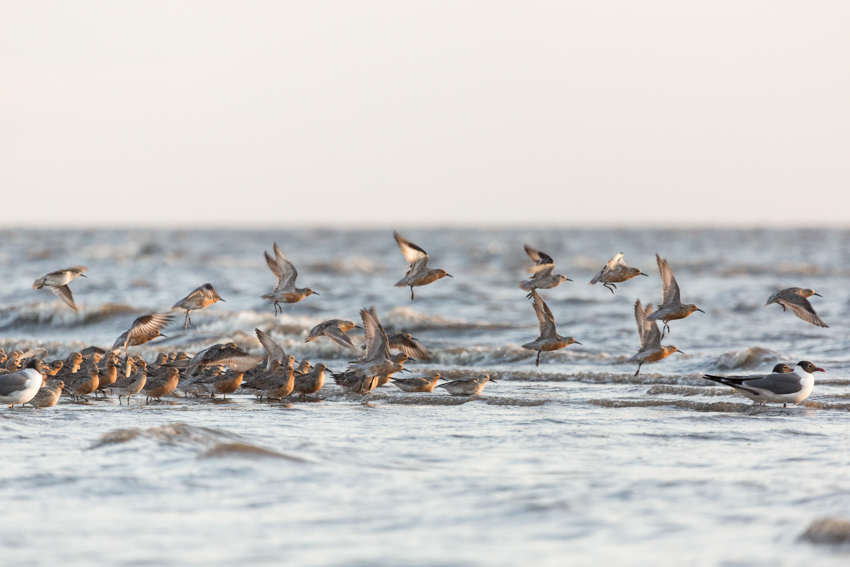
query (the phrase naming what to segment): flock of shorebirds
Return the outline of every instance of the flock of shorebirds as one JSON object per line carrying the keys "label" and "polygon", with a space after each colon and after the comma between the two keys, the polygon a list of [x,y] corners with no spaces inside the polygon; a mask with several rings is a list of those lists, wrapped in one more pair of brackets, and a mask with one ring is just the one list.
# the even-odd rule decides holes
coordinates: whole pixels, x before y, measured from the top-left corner
{"label": "flock of shorebirds", "polygon": [[[129,403],[133,395],[145,395],[147,403],[173,394],[226,396],[242,388],[270,401],[294,395],[305,396],[319,391],[324,385],[326,364],[299,363],[265,332],[254,329],[266,354],[250,354],[233,343],[212,345],[191,357],[183,352],[162,353],[150,365],[139,356],[129,356],[128,349],[158,338],[175,317],[172,313],[154,313],[137,318],[108,351],[93,346],[62,360],[47,361],[45,348],[6,353],[0,348],[0,403],[52,407],[63,393],[77,399],[112,392]],[[363,395],[390,381],[405,392],[432,392],[437,387],[446,389],[449,394],[463,396],[479,395],[491,378],[484,372],[476,377],[440,383],[441,375],[405,378],[394,378],[408,359],[430,360],[430,351],[408,333],[387,334],[374,308],[360,310],[365,344],[359,349],[346,333],[357,326],[353,321],[334,319],[320,323],[309,332],[308,342],[324,337],[360,354],[345,371],[330,374],[345,392]],[[667,261],[656,254],[662,286],[662,299],[657,308],[635,301],[634,310],[641,347],[629,362],[638,364],[636,377],[644,364],[657,362],[681,350],[661,344],[671,321],[683,319],[702,309],[681,301],[679,286]],[[757,403],[799,403],[808,397],[814,385],[813,373],[824,370],[802,360],[795,369],[779,363],[770,375],[704,377],[734,388]],[[524,250],[535,263],[529,279],[518,284],[531,300],[539,323],[539,336],[521,348],[537,352],[536,366],[542,353],[559,350],[579,341],[558,334],[552,312],[539,292],[573,280],[554,272],[555,262],[549,255],[526,245]],[[296,286],[297,271],[275,242],[272,255],[264,251],[266,263],[278,280],[273,291],[260,297],[272,301],[276,316],[283,304],[296,303],[318,292]],[[430,269],[428,252],[395,232],[393,236],[410,267],[395,287],[409,287],[414,300],[414,289],[451,276],[443,269]],[[810,324],[826,327],[807,299],[816,294],[814,290],[794,287],[775,292],[765,305],[778,304]],[[77,277],[85,277],[86,267],[76,266],[52,272],[34,281],[33,289],[48,288],[73,310],[77,309],[69,283]],[[618,284],[644,274],[640,269],[627,266],[619,252],[590,281],[614,292]],[[191,326],[191,313],[223,300],[209,282],[195,289],[171,308],[184,311],[184,330]]]}

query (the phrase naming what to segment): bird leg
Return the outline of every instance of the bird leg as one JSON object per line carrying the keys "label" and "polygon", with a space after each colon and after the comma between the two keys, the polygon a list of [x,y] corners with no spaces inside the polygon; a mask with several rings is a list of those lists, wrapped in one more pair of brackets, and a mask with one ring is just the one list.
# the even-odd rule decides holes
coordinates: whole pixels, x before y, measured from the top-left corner
{"label": "bird leg", "polygon": [[613,295],[614,293],[614,289],[616,289],[616,286],[613,284],[608,283],[604,283],[603,285],[610,290]]}
{"label": "bird leg", "polygon": [[411,300],[414,300],[414,290],[413,286],[410,286],[411,292]]}
{"label": "bird leg", "polygon": [[539,367],[541,351],[538,351],[537,357],[536,360],[536,366],[538,366]]}
{"label": "bird leg", "polygon": [[184,330],[186,330],[188,325],[189,319],[189,311],[186,311],[185,317],[184,320]]}
{"label": "bird leg", "polygon": [[533,296],[533,292],[529,292],[526,296],[527,299],[531,299]]}
{"label": "bird leg", "polygon": [[643,363],[639,363],[638,369],[637,370],[634,376],[635,377],[637,377],[639,374],[642,364]]}

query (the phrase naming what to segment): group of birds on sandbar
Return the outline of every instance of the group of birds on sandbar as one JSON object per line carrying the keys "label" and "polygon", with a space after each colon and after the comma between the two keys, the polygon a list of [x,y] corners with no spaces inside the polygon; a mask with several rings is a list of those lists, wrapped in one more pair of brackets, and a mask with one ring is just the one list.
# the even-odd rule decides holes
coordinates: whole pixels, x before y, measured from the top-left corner
{"label": "group of birds on sandbar", "polygon": [[[212,345],[191,357],[179,351],[161,355],[149,367],[141,357],[128,355],[128,348],[151,342],[175,319],[171,312],[147,314],[134,320],[129,329],[119,336],[109,351],[92,347],[62,360],[44,362],[45,349],[7,354],[0,349],[0,402],[12,405],[27,403],[45,408],[55,404],[61,392],[77,398],[109,390],[128,400],[143,392],[149,402],[177,392],[228,396],[242,387],[270,400],[314,393],[322,389],[327,365],[302,361],[297,369],[295,359],[262,330],[254,329],[266,355],[252,355],[233,343]],[[392,380],[404,392],[432,392],[437,386],[454,395],[478,395],[491,379],[485,372],[476,377],[437,384],[443,378],[438,374],[423,377],[395,378],[409,358],[430,360],[430,351],[408,333],[387,335],[374,308],[360,310],[365,343],[359,349],[346,333],[357,326],[354,322],[337,318],[322,322],[311,330],[306,339],[307,343],[324,337],[361,355],[342,372],[331,373],[336,383],[347,393],[364,395]],[[661,301],[656,308],[637,299],[633,307],[641,347],[629,361],[638,365],[635,377],[644,364],[658,362],[681,350],[661,344],[671,321],[681,320],[700,310],[696,304],[682,304],[679,285],[667,261],[655,254],[661,281]],[[573,280],[555,272],[555,262],[549,255],[526,244],[525,251],[534,262],[530,278],[518,284],[531,300],[539,325],[539,337],[521,347],[537,353],[535,364],[539,367],[541,355],[581,342],[558,334],[553,313],[539,293]],[[801,360],[798,372],[779,364],[770,375],[735,377],[704,376],[733,388],[757,402],[797,403],[808,397],[814,380],[811,373],[824,370]],[[273,303],[275,315],[282,311],[281,304],[297,303],[318,292],[295,285],[299,273],[275,242],[272,255],[264,251],[266,263],[278,281],[273,291],[260,297]],[[414,289],[451,276],[446,270],[429,268],[429,254],[421,247],[393,231],[396,242],[409,265],[406,274],[395,286],[411,288],[411,300],[415,300]],[[815,312],[807,298],[817,294],[813,290],[794,287],[775,292],[765,305],[776,303],[813,325],[827,327]],[[50,288],[68,307],[78,310],[68,283],[89,271],[83,265],[51,272],[33,283],[33,289]],[[589,283],[601,283],[613,294],[619,284],[646,273],[625,264],[623,252],[615,255]],[[184,330],[192,326],[191,313],[223,300],[209,282],[197,288],[171,307],[184,312]]]}

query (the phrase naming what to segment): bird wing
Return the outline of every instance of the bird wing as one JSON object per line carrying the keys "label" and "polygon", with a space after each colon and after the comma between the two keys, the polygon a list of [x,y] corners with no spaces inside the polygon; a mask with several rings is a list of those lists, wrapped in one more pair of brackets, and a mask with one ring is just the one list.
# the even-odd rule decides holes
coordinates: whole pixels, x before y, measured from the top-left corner
{"label": "bird wing", "polygon": [[368,310],[362,309],[360,313],[362,318],[366,343],[366,353],[363,360],[373,360],[379,357],[385,358],[389,358],[389,343],[388,338],[377,315],[374,306]]}
{"label": "bird wing", "polygon": [[416,339],[401,333],[397,333],[388,337],[390,348],[401,351],[409,357],[418,360],[426,361],[431,360],[431,352]]}
{"label": "bird wing", "polygon": [[78,309],[74,302],[73,295],[70,289],[67,284],[60,286],[50,286],[50,290],[60,299],[67,305],[76,311]]}
{"label": "bird wing", "polygon": [[293,289],[295,288],[295,283],[298,273],[295,267],[286,257],[275,242],[274,246],[275,260],[281,274],[279,283],[275,291]]}
{"label": "bird wing", "polygon": [[532,271],[539,271],[544,265],[551,265],[554,269],[554,260],[547,254],[527,245],[523,245],[527,254],[536,264]]}
{"label": "bird wing", "polygon": [[550,276],[555,268],[554,264],[543,264],[539,265],[536,265],[529,270],[534,274],[531,279],[534,280],[540,280]]}
{"label": "bird wing", "polygon": [[654,310],[651,304],[644,308],[638,299],[635,304],[635,316],[640,339],[641,350],[649,348],[660,348],[661,338],[660,330],[655,322],[646,319]]}
{"label": "bird wing", "polygon": [[532,292],[533,306],[539,322],[540,334],[542,336],[551,336],[556,334],[555,320],[547,304],[542,299],[535,289]]}
{"label": "bird wing", "polygon": [[623,259],[624,255],[623,253],[618,253],[610,260],[608,265],[610,269],[614,269],[618,266],[623,267],[627,267]]}
{"label": "bird wing", "polygon": [[118,337],[113,345],[112,350],[114,350],[118,349],[126,344],[128,337],[128,333],[130,332],[125,332]]}
{"label": "bird wing", "polygon": [[269,268],[278,279],[278,286],[281,280],[282,274],[280,269],[274,258],[271,257],[268,253],[264,251],[264,256],[267,264]]}
{"label": "bird wing", "polygon": [[803,388],[800,375],[793,373],[777,373],[764,376],[754,376],[743,379],[738,383],[744,386],[771,392],[778,395],[798,393]]}
{"label": "bird wing", "polygon": [[398,245],[407,262],[412,265],[423,258],[427,259],[428,255],[426,251],[417,245],[411,242],[394,231],[393,234]]}
{"label": "bird wing", "polygon": [[194,290],[199,293],[207,300],[220,300],[220,296],[211,284],[207,283]]}
{"label": "bird wing", "polygon": [[680,290],[672,271],[667,261],[656,254],[657,262],[662,282],[662,306],[675,305],[680,303]]}
{"label": "bird wing", "polygon": [[261,344],[268,355],[267,370],[271,370],[272,362],[276,361],[282,364],[284,359],[286,358],[286,354],[283,348],[266,333],[259,329],[255,328],[255,332]]}
{"label": "bird wing", "polygon": [[131,326],[127,333],[127,338],[132,338],[147,335],[161,330],[173,321],[173,316],[166,313],[160,313],[143,316],[136,319]]}
{"label": "bird wing", "polygon": [[338,327],[331,326],[324,330],[325,336],[342,346],[351,348],[357,350],[350,337]]}
{"label": "bird wing", "polygon": [[816,313],[807,298],[797,295],[789,297],[778,299],[777,302],[790,308],[797,317],[811,324],[821,327],[828,327]]}

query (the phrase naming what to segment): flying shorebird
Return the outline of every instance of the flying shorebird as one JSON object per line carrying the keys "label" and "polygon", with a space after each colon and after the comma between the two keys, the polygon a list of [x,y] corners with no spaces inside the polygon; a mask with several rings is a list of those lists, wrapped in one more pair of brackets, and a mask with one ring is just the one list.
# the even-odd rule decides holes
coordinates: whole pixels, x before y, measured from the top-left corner
{"label": "flying shorebird", "polygon": [[[226,366],[232,371],[238,373],[243,373],[255,367],[264,360],[263,356],[249,354],[239,347],[234,343],[229,343],[225,344],[216,344],[196,354],[191,360],[186,371],[186,376],[193,376],[197,375],[201,368],[209,366]],[[239,381],[241,384],[241,377]]]}
{"label": "flying shorebird", "polygon": [[814,383],[814,372],[826,372],[808,361],[800,361],[797,365],[800,369],[789,373],[775,372],[768,375],[738,376],[721,376],[705,375],[704,378],[729,386],[737,390],[741,394],[759,404],[774,403],[783,403],[784,407],[789,403],[795,404],[803,401],[811,394]]}
{"label": "flying shorebird", "polygon": [[811,289],[805,289],[796,287],[792,287],[778,291],[771,295],[765,306],[775,303],[781,305],[784,313],[786,307],[791,308],[794,314],[799,318],[814,325],[822,327],[828,327],[816,313],[807,298],[813,295],[819,297],[823,297]]}
{"label": "flying shorebird", "polygon": [[297,288],[295,283],[298,273],[295,267],[286,257],[275,242],[273,248],[275,256],[273,259],[265,250],[264,255],[268,266],[278,279],[278,283],[273,292],[260,297],[273,302],[276,316],[279,310],[283,312],[279,305],[281,303],[296,303],[313,294],[320,295],[319,293],[314,291],[310,288]]}
{"label": "flying shorebird", "polygon": [[475,378],[469,378],[452,381],[437,386],[437,388],[445,388],[449,394],[456,396],[470,396],[480,394],[487,382],[491,382],[496,383],[496,380],[490,378],[488,374],[481,373]]}
{"label": "flying shorebird", "polygon": [[87,277],[83,272],[89,271],[87,267],[81,266],[75,266],[65,269],[52,272],[34,281],[32,289],[42,289],[45,285],[67,305],[76,311],[78,309],[74,301],[72,293],[67,284],[78,276]]}
{"label": "flying shorebird", "polygon": [[582,344],[571,337],[563,337],[558,334],[556,329],[554,317],[548,306],[542,299],[535,289],[531,293],[534,309],[538,319],[540,331],[538,338],[533,342],[522,345],[522,348],[537,351],[536,367],[540,364],[540,356],[543,351],[553,351],[561,349],[572,344]]}
{"label": "flying shorebird", "polygon": [[600,272],[590,281],[590,286],[602,281],[604,287],[608,288],[612,294],[617,287],[615,284],[626,281],[639,275],[648,276],[639,269],[627,266],[623,259],[624,253],[619,253],[614,256]]}
{"label": "flying shorebird", "polygon": [[656,254],[656,257],[662,282],[662,301],[657,310],[651,314],[647,313],[649,321],[655,321],[660,320],[664,322],[664,330],[669,332],[669,321],[686,318],[695,311],[706,313],[694,304],[682,304],[680,298],[680,292],[679,287],[667,261]]}
{"label": "flying shorebird", "polygon": [[640,339],[640,349],[628,362],[633,363],[637,362],[639,365],[634,377],[638,376],[642,365],[646,363],[656,362],[665,358],[676,352],[683,353],[674,346],[661,346],[662,335],[655,321],[649,320],[653,312],[653,308],[651,304],[644,309],[639,299],[635,303],[634,311]]}
{"label": "flying shorebird", "polygon": [[410,287],[411,291],[411,300],[414,300],[414,287],[427,285],[444,277],[453,277],[442,269],[429,269],[428,265],[429,257],[428,253],[420,247],[406,239],[394,231],[393,234],[396,241],[409,266],[404,278],[395,284],[395,287]]}
{"label": "flying shorebird", "polygon": [[358,327],[353,322],[345,320],[333,319],[321,323],[312,328],[305,342],[311,342],[320,337],[324,336],[345,347],[357,350],[351,339],[345,332]]}
{"label": "flying shorebird", "polygon": [[431,353],[422,343],[408,333],[404,332],[399,332],[388,336],[389,349],[393,350],[397,350],[406,354],[410,358],[422,361],[431,361]]}
{"label": "flying shorebird", "polygon": [[530,279],[520,283],[519,287],[524,290],[530,292],[527,296],[530,300],[532,297],[531,292],[536,289],[548,289],[556,287],[565,281],[572,281],[564,275],[552,273],[555,267],[554,261],[549,255],[527,245],[524,245],[524,249],[530,258],[535,262],[535,266],[530,269],[534,274]]}
{"label": "flying shorebird", "polygon": [[9,404],[10,409],[16,404],[24,404],[33,399],[44,383],[43,375],[37,369],[40,365],[40,361],[34,359],[29,361],[24,369],[8,374],[0,375],[0,404]]}
{"label": "flying shorebird", "polygon": [[116,350],[123,346],[126,357],[128,347],[142,345],[160,336],[165,337],[165,335],[161,335],[161,331],[173,321],[173,316],[165,313],[147,315],[137,318],[132,324],[130,328],[116,339],[111,350]]}
{"label": "flying shorebird", "polygon": [[191,325],[190,311],[194,310],[201,310],[218,301],[226,302],[219,295],[210,283],[206,283],[193,291],[174,305],[171,309],[185,309],[184,329]]}

